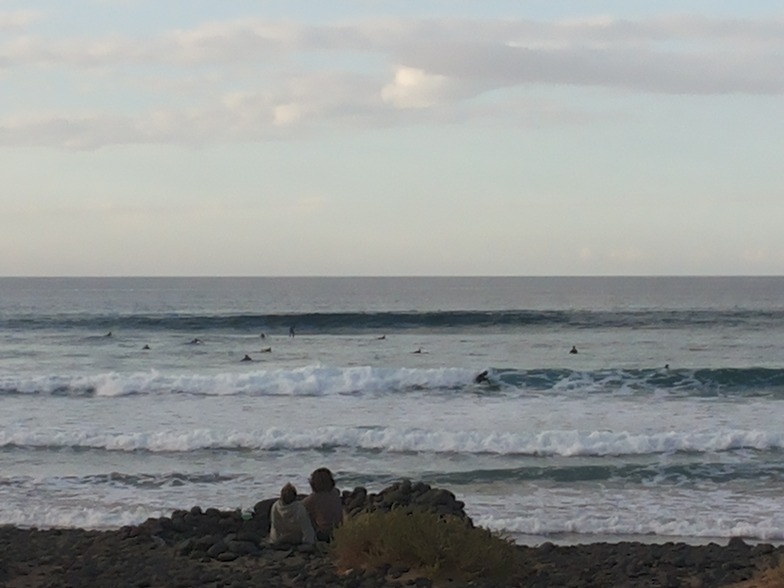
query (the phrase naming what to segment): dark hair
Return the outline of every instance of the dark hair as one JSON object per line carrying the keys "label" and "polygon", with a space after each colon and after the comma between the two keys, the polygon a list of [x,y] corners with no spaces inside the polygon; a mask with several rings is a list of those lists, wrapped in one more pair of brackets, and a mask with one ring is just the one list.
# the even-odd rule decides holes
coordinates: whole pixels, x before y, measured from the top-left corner
{"label": "dark hair", "polygon": [[332,473],[328,468],[323,467],[315,470],[312,473],[309,480],[311,488],[315,493],[331,491],[335,486],[335,482]]}
{"label": "dark hair", "polygon": [[297,497],[297,490],[291,483],[287,483],[282,489],[280,494],[280,498],[283,504],[287,505],[295,501]]}

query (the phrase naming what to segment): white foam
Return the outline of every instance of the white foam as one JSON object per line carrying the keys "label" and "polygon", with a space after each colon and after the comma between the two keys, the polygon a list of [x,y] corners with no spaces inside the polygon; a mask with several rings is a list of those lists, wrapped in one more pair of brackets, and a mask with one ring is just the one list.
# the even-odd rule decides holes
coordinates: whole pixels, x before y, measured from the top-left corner
{"label": "white foam", "polygon": [[91,506],[69,506],[59,505],[53,507],[41,504],[24,504],[24,508],[0,509],[0,520],[5,524],[25,528],[33,527],[46,528],[116,529],[126,525],[133,525],[138,524],[151,517],[158,517],[171,514],[170,510],[166,511],[142,506],[131,508],[127,507]]}
{"label": "white foam", "polygon": [[278,428],[250,431],[226,431],[207,429],[116,433],[100,431],[31,431],[21,428],[0,430],[0,447],[66,448],[99,449],[114,451],[186,452],[202,450],[297,450],[342,447],[376,451],[551,456],[595,456],[669,454],[679,452],[713,452],[741,449],[768,450],[784,448],[784,433],[759,431],[725,430],[698,432],[667,432],[648,434],[601,431],[590,432],[570,431],[547,431],[533,434],[474,431],[437,431],[388,427],[368,428],[322,427],[308,430],[291,430]]}
{"label": "white foam", "polygon": [[739,492],[723,487],[708,491],[670,487],[643,488],[605,487],[562,488],[532,485],[523,490],[512,491],[503,504],[490,504],[480,496],[464,496],[474,523],[495,530],[522,536],[581,536],[585,542],[596,536],[651,536],[665,538],[702,538],[707,540],[715,538],[744,537],[768,541],[784,541],[784,516],[781,512],[778,496],[751,492]]}
{"label": "white foam", "polygon": [[248,395],[318,395],[390,392],[418,389],[449,389],[470,384],[477,373],[473,369],[455,368],[414,369],[408,368],[381,368],[365,366],[339,368],[314,365],[295,369],[258,370],[240,373],[200,374],[166,374],[153,370],[145,372],[124,373],[114,372],[78,376],[46,375],[28,377],[0,376],[0,390],[26,394],[52,394],[75,395],[93,394],[105,397],[124,396],[134,394]]}
{"label": "white foam", "polygon": [[[592,486],[579,489],[515,484],[502,493],[459,495],[476,525],[516,537],[539,537],[543,540],[570,537],[572,541],[587,542],[609,538],[646,538],[659,541],[690,538],[710,541],[722,538],[739,537],[775,542],[784,541],[784,518],[779,507],[779,497],[736,493],[722,489],[707,493],[675,488],[605,488]],[[0,522],[23,527],[75,527],[95,529],[109,529],[142,522],[149,517],[168,516],[175,509],[197,504],[225,509],[251,504],[257,497],[272,496],[278,487],[274,484],[256,484],[251,480],[205,487],[191,486],[129,491],[109,485],[96,486],[91,482],[47,478],[30,480],[18,485],[0,501]],[[29,502],[20,487],[35,488],[47,498]]]}
{"label": "white foam", "polygon": [[638,514],[618,515],[609,515],[577,514],[571,511],[568,516],[535,516],[500,518],[488,515],[474,517],[474,523],[491,530],[508,534],[545,537],[562,535],[581,536],[585,542],[590,542],[596,536],[628,537],[651,536],[663,538],[700,538],[707,539],[741,537],[764,541],[784,541],[784,520],[763,519],[758,517],[752,521],[726,520],[709,516],[694,518],[651,517]]}

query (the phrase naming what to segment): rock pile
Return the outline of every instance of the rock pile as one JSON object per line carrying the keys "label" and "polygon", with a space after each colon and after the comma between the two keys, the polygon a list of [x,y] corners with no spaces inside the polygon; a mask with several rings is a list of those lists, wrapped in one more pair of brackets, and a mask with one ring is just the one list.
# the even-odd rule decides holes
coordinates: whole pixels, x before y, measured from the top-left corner
{"label": "rock pile", "polygon": [[[137,526],[124,527],[121,531],[127,537],[146,535],[163,545],[174,546],[178,554],[198,559],[209,558],[224,562],[231,561],[243,556],[256,556],[269,547],[267,543],[270,526],[270,509],[277,498],[268,498],[255,503],[252,513],[244,513],[238,509],[227,511],[196,506],[188,510],[176,510],[168,517],[152,518]],[[455,516],[472,525],[471,519],[465,512],[463,502],[458,500],[452,492],[444,489],[433,488],[425,483],[402,480],[376,493],[368,493],[364,487],[343,491],[342,497],[347,517],[361,513],[378,511],[387,512],[395,508],[433,512],[443,516]]]}
{"label": "rock pile", "polygon": [[444,516],[453,516],[464,520],[473,527],[472,521],[464,511],[465,504],[457,499],[450,490],[434,488],[423,482],[413,483],[409,480],[404,480],[388,487],[376,494],[367,492],[365,488],[357,487],[352,491],[343,491],[343,502],[346,513],[350,516],[363,512],[371,512],[378,511],[387,512],[396,508],[403,508],[409,511],[418,510],[435,513]]}

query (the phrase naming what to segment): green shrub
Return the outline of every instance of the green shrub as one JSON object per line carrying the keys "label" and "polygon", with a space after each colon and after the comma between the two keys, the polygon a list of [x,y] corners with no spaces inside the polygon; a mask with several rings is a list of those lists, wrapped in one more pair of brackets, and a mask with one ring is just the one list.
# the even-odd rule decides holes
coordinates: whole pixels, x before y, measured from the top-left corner
{"label": "green shrub", "polygon": [[503,583],[514,575],[519,565],[519,553],[513,542],[488,530],[469,526],[466,522],[454,517],[444,517],[428,512],[399,508],[387,513],[383,512],[362,513],[349,519],[336,531],[331,550],[339,570],[357,569],[378,570],[390,566],[409,568],[434,581],[450,579],[465,582],[475,579],[484,578]]}

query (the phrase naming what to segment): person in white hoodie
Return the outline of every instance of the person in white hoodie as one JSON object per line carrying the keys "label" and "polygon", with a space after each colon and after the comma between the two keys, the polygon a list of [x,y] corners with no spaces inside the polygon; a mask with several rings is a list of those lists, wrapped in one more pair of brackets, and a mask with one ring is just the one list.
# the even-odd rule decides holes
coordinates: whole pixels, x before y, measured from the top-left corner
{"label": "person in white hoodie", "polygon": [[297,490],[292,484],[288,483],[281,490],[280,498],[273,504],[270,514],[270,542],[274,544],[301,544],[311,545],[315,543],[315,532],[307,511],[301,500],[297,500]]}

